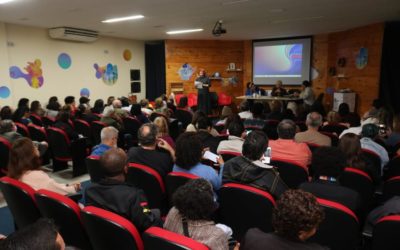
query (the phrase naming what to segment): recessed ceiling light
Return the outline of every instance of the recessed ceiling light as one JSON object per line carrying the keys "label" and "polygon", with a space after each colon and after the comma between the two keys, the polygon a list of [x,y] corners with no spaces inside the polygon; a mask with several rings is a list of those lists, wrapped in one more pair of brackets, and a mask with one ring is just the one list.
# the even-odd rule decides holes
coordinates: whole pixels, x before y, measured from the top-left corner
{"label": "recessed ceiling light", "polygon": [[130,16],[117,18],[113,18],[101,21],[103,22],[101,23],[110,23],[126,21],[138,19],[144,18],[144,16],[142,15],[133,15],[135,16]]}
{"label": "recessed ceiling light", "polygon": [[222,4],[223,6],[230,5],[232,5],[242,3],[250,1],[248,0],[234,0],[232,1],[223,2]]}
{"label": "recessed ceiling light", "polygon": [[189,29],[185,30],[178,30],[165,32],[170,35],[179,34],[188,33],[195,32],[199,32],[204,30],[202,29]]}
{"label": "recessed ceiling light", "polygon": [[3,4],[8,3],[13,1],[15,0],[0,0],[0,4]]}
{"label": "recessed ceiling light", "polygon": [[285,9],[280,8],[277,8],[273,9],[269,9],[268,11],[271,13],[281,13],[285,11]]}

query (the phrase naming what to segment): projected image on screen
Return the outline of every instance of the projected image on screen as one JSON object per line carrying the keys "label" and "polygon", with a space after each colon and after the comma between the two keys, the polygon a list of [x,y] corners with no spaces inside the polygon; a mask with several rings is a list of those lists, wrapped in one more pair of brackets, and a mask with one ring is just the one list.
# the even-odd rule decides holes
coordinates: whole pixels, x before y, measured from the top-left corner
{"label": "projected image on screen", "polygon": [[279,45],[255,48],[255,57],[257,61],[255,61],[255,77],[300,77],[302,72],[302,51],[303,47],[302,44],[293,44],[291,45]]}
{"label": "projected image on screen", "polygon": [[274,85],[277,80],[281,80],[284,85],[301,85],[302,81],[309,80],[310,73],[311,43],[311,38],[294,38],[290,39],[285,39],[263,40],[253,42],[253,82],[257,85]]}

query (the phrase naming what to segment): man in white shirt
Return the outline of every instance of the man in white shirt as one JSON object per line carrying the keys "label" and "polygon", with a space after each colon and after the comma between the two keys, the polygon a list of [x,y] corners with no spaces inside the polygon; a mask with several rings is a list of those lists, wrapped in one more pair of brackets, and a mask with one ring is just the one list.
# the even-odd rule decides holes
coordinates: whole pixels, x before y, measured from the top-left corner
{"label": "man in white shirt", "polygon": [[143,99],[140,101],[141,109],[141,110],[145,115],[150,116],[153,112],[153,110],[149,109],[149,101],[147,99]]}
{"label": "man in white shirt", "polygon": [[380,145],[373,140],[378,136],[379,132],[379,127],[374,124],[367,124],[362,127],[362,131],[361,133],[362,137],[360,140],[362,149],[366,149],[375,152],[380,157],[381,161],[381,168],[383,169],[384,166],[388,163],[389,159],[388,153],[385,148]]}
{"label": "man in white shirt", "polygon": [[250,111],[250,107],[248,101],[247,100],[243,101],[240,105],[240,111],[242,111],[237,114],[239,115],[241,119],[253,119],[253,115]]}
{"label": "man in white shirt", "polygon": [[245,136],[243,123],[240,121],[233,121],[229,124],[228,129],[229,135],[228,140],[224,140],[220,142],[217,149],[217,153],[219,154],[224,151],[234,152],[242,154],[242,148]]}

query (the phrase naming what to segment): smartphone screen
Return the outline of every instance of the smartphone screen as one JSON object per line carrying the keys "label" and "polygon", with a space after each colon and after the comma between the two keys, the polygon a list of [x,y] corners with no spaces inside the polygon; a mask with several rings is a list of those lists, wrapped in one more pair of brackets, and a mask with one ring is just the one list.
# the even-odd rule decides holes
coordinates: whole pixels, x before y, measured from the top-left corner
{"label": "smartphone screen", "polygon": [[203,156],[204,159],[207,159],[212,161],[216,163],[218,162],[218,155],[215,154],[209,151],[206,151]]}
{"label": "smartphone screen", "polygon": [[264,153],[264,160],[261,162],[268,164],[270,163],[271,159],[271,147],[268,147]]}

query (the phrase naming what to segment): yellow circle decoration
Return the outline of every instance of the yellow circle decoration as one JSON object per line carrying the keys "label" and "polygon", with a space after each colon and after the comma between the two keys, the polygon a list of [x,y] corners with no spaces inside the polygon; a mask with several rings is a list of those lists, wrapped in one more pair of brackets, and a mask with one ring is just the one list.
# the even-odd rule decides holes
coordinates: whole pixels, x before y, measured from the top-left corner
{"label": "yellow circle decoration", "polygon": [[125,49],[123,53],[123,57],[126,61],[130,61],[132,57],[132,54],[130,50],[126,49],[126,51]]}

